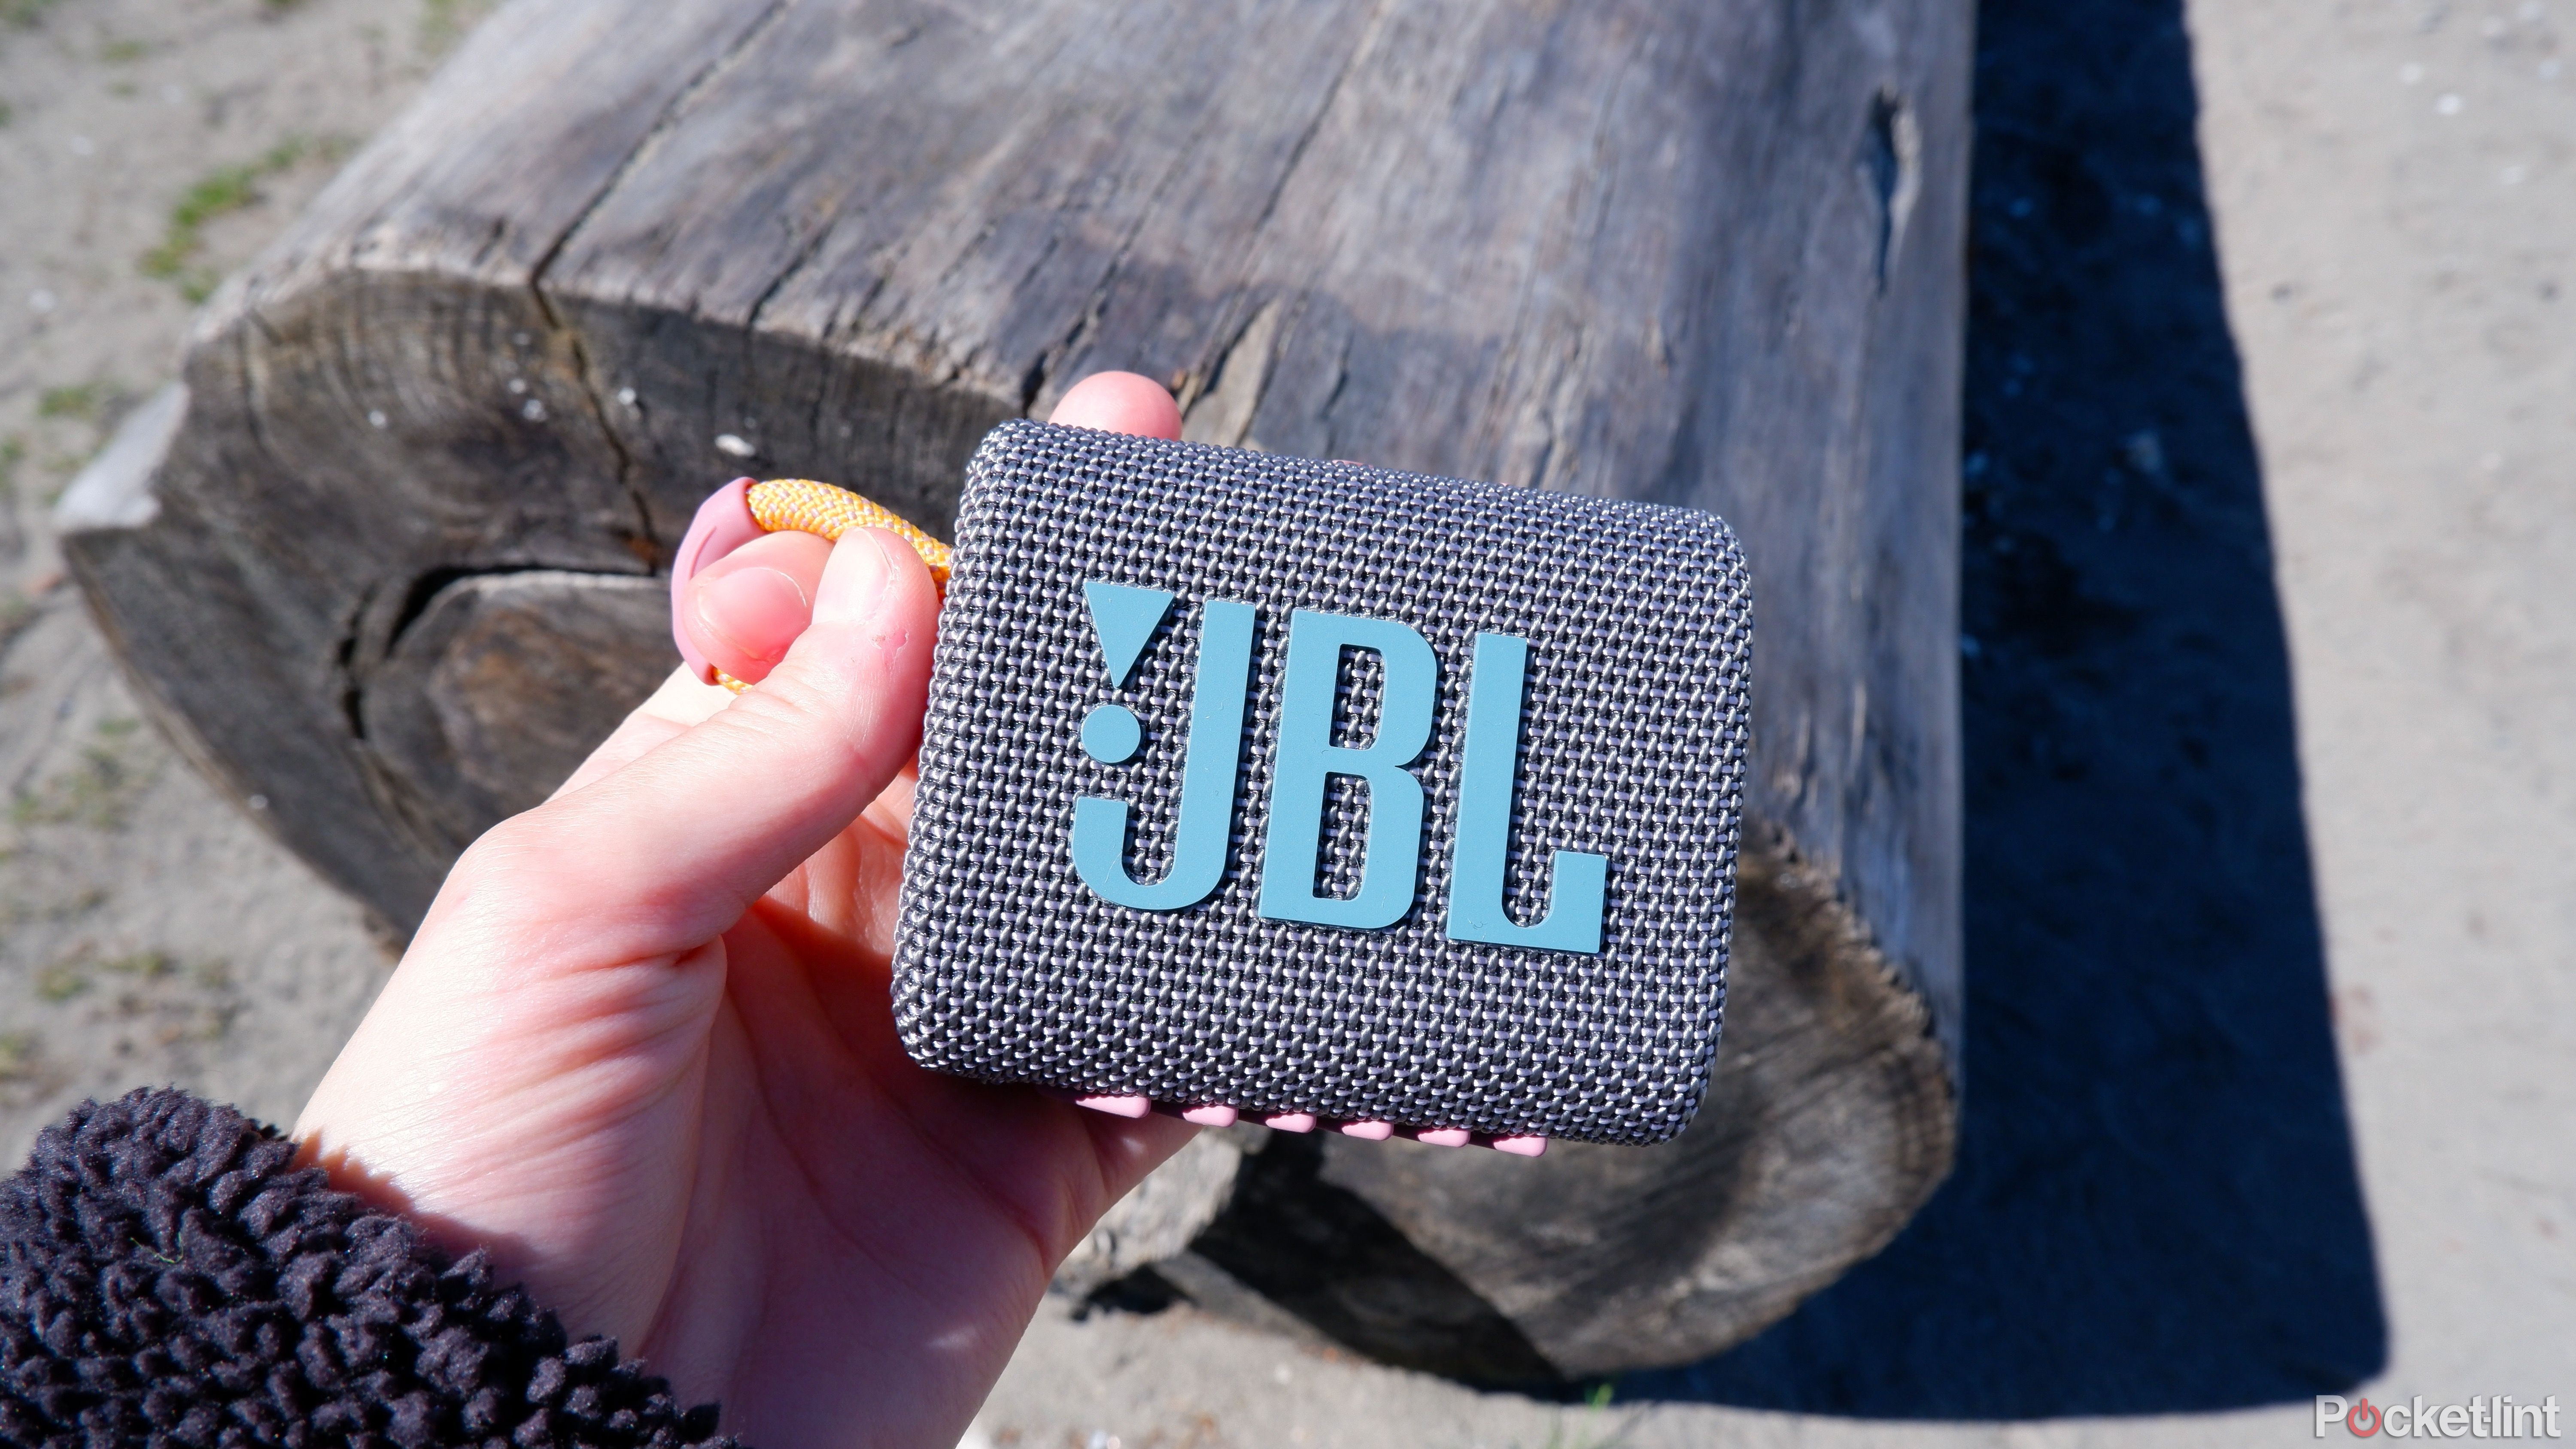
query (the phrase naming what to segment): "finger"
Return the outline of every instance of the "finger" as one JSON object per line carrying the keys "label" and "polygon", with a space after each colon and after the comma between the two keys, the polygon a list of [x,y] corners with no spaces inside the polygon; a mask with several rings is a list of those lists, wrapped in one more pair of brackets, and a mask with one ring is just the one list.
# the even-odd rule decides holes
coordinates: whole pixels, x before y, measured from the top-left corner
{"label": "finger", "polygon": [[780,662],[811,617],[814,597],[832,550],[831,543],[814,534],[787,530],[755,539],[699,571],[688,583],[691,596],[683,613],[684,626],[703,655],[718,668],[744,682],[759,682]]}
{"label": "finger", "polygon": [[1173,1117],[1152,1116],[1130,1120],[1067,1105],[1091,1141],[1103,1178],[1100,1212],[1126,1195],[1152,1171],[1197,1135],[1201,1128]]}
{"label": "finger", "polygon": [[[804,631],[835,550],[818,537],[790,531],[754,540],[702,571],[690,584],[697,596],[687,621],[693,640],[710,660],[737,678],[758,681],[790,653]],[[735,697],[718,687],[702,684],[678,670],[555,793],[561,802],[615,775],[725,710]],[[1177,439],[1182,421],[1169,393],[1153,380],[1134,373],[1110,372],[1087,377],[1064,396],[1051,416],[1059,424]],[[739,572],[746,580],[719,589],[710,586]]]}
{"label": "finger", "polygon": [[[700,570],[687,586],[692,594],[682,618],[691,640],[712,664],[738,680],[758,683],[779,662],[810,619],[813,597],[829,555],[829,544],[814,536],[788,530],[756,539]],[[1082,380],[1059,403],[1051,419],[1060,424],[1149,436],[1178,438],[1182,420],[1169,392],[1149,378],[1130,372],[1106,372]]]}
{"label": "finger", "polygon": [[1048,421],[1060,425],[1176,440],[1181,436],[1182,419],[1171,393],[1154,380],[1131,372],[1105,372],[1088,376],[1063,395]]}
{"label": "finger", "polygon": [[[434,910],[488,912],[519,935],[594,960],[630,960],[688,950],[727,929],[748,905],[852,822],[898,776],[918,746],[939,597],[926,568],[907,544],[881,529],[852,530],[833,550],[816,592],[812,622],[765,682],[701,723],[655,745],[628,764],[494,829],[470,851]],[[560,931],[527,930],[553,919]]]}

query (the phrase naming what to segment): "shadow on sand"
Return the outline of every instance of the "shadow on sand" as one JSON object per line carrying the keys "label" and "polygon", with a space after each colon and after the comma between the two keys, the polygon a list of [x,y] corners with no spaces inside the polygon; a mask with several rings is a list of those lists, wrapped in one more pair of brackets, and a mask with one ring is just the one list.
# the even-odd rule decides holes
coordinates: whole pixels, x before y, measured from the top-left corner
{"label": "shadow on sand", "polygon": [[2386,1333],[2339,1081],[2300,796],[2287,657],[2253,445],[2212,244],[2194,129],[2196,96],[2178,0],[1985,0],[1979,21],[1963,564],[1967,804],[1967,1098],[1957,1173],[1895,1244],[1762,1337],[1701,1365],[1628,1377],[1619,1394],[1870,1417],[1948,1419],[2185,1412],[2286,1401],[2344,1388],[2383,1366]]}

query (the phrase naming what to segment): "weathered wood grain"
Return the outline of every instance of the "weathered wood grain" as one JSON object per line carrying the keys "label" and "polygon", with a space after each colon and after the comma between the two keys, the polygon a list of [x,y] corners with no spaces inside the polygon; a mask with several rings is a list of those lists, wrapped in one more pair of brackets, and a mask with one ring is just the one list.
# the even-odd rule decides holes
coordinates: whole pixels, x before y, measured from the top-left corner
{"label": "weathered wood grain", "polygon": [[[670,661],[653,582],[699,497],[738,471],[837,479],[943,530],[964,458],[985,430],[1107,367],[1172,379],[1193,438],[1718,509],[1739,529],[1757,578],[1752,809],[1778,869],[1745,887],[1748,945],[1710,1113],[1667,1157],[1566,1152],[1517,1177],[1494,1158],[1329,1145],[1312,1180],[1363,1200],[1562,1370],[1670,1360],[1746,1332],[1881,1243],[1946,1170],[1960,1000],[1955,470],[1969,6],[1950,0],[1216,3],[956,0],[514,0],[203,317],[186,364],[187,412],[141,507],[71,535],[66,549],[127,662],[210,767],[309,860],[400,925],[415,920],[462,841],[548,787]],[[1777,937],[1765,911],[1840,924]]]}

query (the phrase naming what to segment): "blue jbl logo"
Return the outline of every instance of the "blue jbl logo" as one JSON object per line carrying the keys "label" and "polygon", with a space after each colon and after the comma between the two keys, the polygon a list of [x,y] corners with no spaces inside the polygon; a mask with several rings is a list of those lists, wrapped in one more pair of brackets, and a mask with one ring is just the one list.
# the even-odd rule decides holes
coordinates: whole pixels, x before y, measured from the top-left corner
{"label": "blue jbl logo", "polygon": [[[1290,618],[1258,902],[1262,917],[1357,929],[1392,926],[1410,910],[1419,883],[1426,802],[1421,784],[1406,768],[1424,752],[1433,732],[1438,662],[1423,635],[1398,622],[1300,610]],[[1542,919],[1525,926],[1508,918],[1503,901],[1529,645],[1513,635],[1478,634],[1472,652],[1445,930],[1452,940],[1583,953],[1599,952],[1607,870],[1603,855],[1554,851],[1549,903]],[[1237,766],[1255,643],[1255,611],[1246,604],[1214,599],[1203,604],[1170,870],[1157,882],[1137,882],[1124,866],[1131,807],[1126,801],[1081,796],[1075,802],[1070,841],[1076,871],[1091,890],[1113,904],[1159,912],[1201,903],[1221,885],[1241,779]],[[1084,590],[1111,686],[1122,689],[1174,600],[1170,592],[1091,582]],[[1316,876],[1328,780],[1335,774],[1367,782],[1368,820],[1359,888],[1349,897],[1318,895]],[[1372,740],[1362,749],[1333,744],[1332,725],[1343,650],[1372,652],[1381,666],[1380,708]],[[1127,763],[1141,747],[1142,724],[1126,706],[1105,703],[1091,710],[1080,731],[1085,752],[1106,765]]]}

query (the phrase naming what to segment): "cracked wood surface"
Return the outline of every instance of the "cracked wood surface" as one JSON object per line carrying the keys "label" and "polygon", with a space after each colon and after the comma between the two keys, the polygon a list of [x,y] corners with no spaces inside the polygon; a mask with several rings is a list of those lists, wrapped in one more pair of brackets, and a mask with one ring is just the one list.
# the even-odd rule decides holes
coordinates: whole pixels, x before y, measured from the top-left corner
{"label": "cracked wood surface", "polygon": [[[1958,0],[1830,0],[1811,6],[1486,3],[1077,4],[517,0],[484,24],[432,85],[201,318],[186,364],[187,417],[150,478],[150,521],[104,514],[65,546],[122,658],[207,767],[318,868],[398,925],[415,921],[455,852],[493,818],[536,801],[670,663],[656,580],[699,497],[738,471],[832,478],[944,531],[963,460],[985,430],[1107,367],[1170,379],[1196,439],[1718,509],[1740,532],[1756,573],[1755,758],[1747,803],[1849,928],[1801,938],[1844,1013],[1808,1046],[1804,1107],[1704,1137],[1839,1164],[1793,1196],[1798,1272],[1779,1270],[1786,1217],[1736,1212],[1744,1252],[1691,1253],[1706,1292],[1745,1294],[1723,1262],[1797,1286],[1720,1325],[1619,1340],[1538,1307],[1554,1290],[1497,1259],[1447,1264],[1571,1365],[1669,1361],[1743,1335],[1882,1242],[1947,1168],[1952,1091],[1959,1008],[1955,468],[1969,8]],[[1411,1222],[1412,1239],[1475,1260],[1474,1235]],[[1387,1189],[1382,1215],[1403,1225],[1420,1186]],[[1592,1232],[1566,1239],[1572,1257],[1622,1251]]]}

